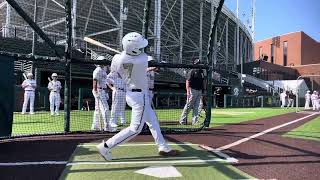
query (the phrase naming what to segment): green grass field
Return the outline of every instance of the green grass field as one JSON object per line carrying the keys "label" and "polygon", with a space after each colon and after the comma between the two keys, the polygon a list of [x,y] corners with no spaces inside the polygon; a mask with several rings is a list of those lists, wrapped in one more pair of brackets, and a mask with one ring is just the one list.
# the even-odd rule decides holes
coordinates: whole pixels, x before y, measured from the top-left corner
{"label": "green grass field", "polygon": [[299,138],[315,140],[320,141],[320,117],[316,118],[291,131],[285,134],[284,136],[288,137]]}
{"label": "green grass field", "polygon": [[192,179],[196,180],[215,179],[223,180],[230,179],[247,179],[252,177],[245,173],[235,168],[227,161],[217,157],[213,154],[200,148],[195,144],[171,144],[172,147],[181,151],[180,155],[176,157],[163,157],[158,155],[157,148],[154,144],[146,143],[131,143],[129,144],[121,145],[113,149],[112,153],[113,157],[113,161],[105,161],[98,152],[94,144],[80,144],[75,150],[73,154],[70,158],[66,167],[60,178],[60,179],[75,180],[82,179],[80,180],[93,179],[97,180],[102,179],[108,179],[117,180],[121,179],[152,180],[157,178],[150,176],[136,173],[136,171],[152,166],[152,167],[156,166],[160,168],[160,172],[163,167],[168,166],[172,166],[183,176],[169,179]]}
{"label": "green grass field", "polygon": [[[55,133],[63,132],[64,128],[64,117],[62,112],[59,116],[50,116],[48,112],[42,111],[37,113],[34,115],[28,115],[30,114],[22,115],[19,113],[14,113],[13,132],[13,136],[20,135],[42,134]],[[212,109],[212,118],[211,122],[210,127],[214,127],[219,126],[230,123],[236,123],[253,120],[261,118],[273,116],[281,114],[289,113],[295,111],[292,109],[268,108],[239,108],[235,109]],[[71,111],[70,131],[89,131],[91,127],[93,111]],[[184,128],[193,128],[191,125],[181,126],[177,123],[179,119],[182,109],[177,109],[163,110],[159,109],[161,110],[157,110],[157,115],[161,125],[161,127],[172,128],[177,128],[175,127]],[[126,114],[128,120],[130,116],[130,111],[127,111]],[[191,120],[191,112],[189,118]],[[169,124],[165,122],[170,122]],[[203,118],[200,119],[203,121]]]}

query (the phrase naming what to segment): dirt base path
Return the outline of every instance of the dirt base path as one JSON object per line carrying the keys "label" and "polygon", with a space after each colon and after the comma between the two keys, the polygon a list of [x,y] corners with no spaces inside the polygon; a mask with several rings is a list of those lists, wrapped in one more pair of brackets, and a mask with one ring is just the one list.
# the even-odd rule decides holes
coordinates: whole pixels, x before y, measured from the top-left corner
{"label": "dirt base path", "polygon": [[[303,124],[317,116],[312,116],[296,123],[281,128],[225,150],[223,152],[239,160],[235,166],[241,170],[259,179],[281,179],[285,180],[304,179],[320,179],[320,141],[307,140],[283,137],[281,135]],[[74,150],[78,143],[87,142],[98,142],[102,139],[108,137],[108,135],[98,134],[82,134],[78,135],[72,135],[24,138],[2,141],[0,144],[0,163],[13,162],[57,161],[62,162],[67,161]],[[222,126],[196,133],[179,135],[180,134],[167,135],[166,137],[169,141],[178,142],[189,142],[208,145],[214,148],[218,148],[232,143],[260,132],[305,116],[304,114],[291,113],[283,115],[252,121]],[[62,164],[58,165],[39,165],[17,166],[0,166],[1,179],[57,179],[66,165]],[[140,135],[133,140],[136,141],[154,141],[150,135]]]}

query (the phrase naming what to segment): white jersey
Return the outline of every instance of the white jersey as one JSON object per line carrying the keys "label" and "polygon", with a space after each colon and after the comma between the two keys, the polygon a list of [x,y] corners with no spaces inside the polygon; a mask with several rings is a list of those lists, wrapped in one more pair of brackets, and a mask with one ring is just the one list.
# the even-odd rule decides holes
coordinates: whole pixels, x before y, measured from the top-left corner
{"label": "white jersey", "polygon": [[60,81],[56,81],[52,80],[52,81],[48,83],[48,88],[50,91],[57,92],[59,93],[62,87]]}
{"label": "white jersey", "polygon": [[93,71],[93,79],[96,80],[97,80],[97,88],[107,88],[107,74],[106,70],[105,70],[99,66]]}
{"label": "white jersey", "polygon": [[27,79],[23,81],[22,86],[27,91],[35,91],[36,85],[36,81],[32,79],[32,80]]}
{"label": "white jersey", "polygon": [[285,94],[287,93],[281,93],[280,96],[281,99],[285,99],[287,95]]}
{"label": "white jersey", "polygon": [[318,99],[318,95],[314,94],[311,95],[311,100],[317,100]]}
{"label": "white jersey", "polygon": [[112,83],[114,88],[115,86],[115,88],[125,90],[126,86],[125,82],[124,82],[119,73],[115,72],[111,72],[107,75],[109,82],[110,80],[111,85]]}
{"label": "white jersey", "polygon": [[143,53],[137,56],[132,56],[128,55],[124,52],[121,52],[123,53],[114,56],[112,60],[111,69],[111,71],[119,72],[120,76],[124,79],[127,89],[138,89],[147,90],[148,88],[147,74],[148,60],[147,54]]}
{"label": "white jersey", "polygon": [[311,98],[311,94],[310,93],[306,93],[308,94],[305,94],[305,99],[310,99]]}
{"label": "white jersey", "polygon": [[148,82],[148,88],[150,89],[154,89],[154,85],[155,73],[154,71],[149,71],[147,72]]}

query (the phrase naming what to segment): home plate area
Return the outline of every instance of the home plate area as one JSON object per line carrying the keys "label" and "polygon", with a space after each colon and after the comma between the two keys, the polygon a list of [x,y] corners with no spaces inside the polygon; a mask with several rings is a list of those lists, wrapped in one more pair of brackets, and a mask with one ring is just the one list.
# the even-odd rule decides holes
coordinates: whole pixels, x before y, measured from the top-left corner
{"label": "home plate area", "polygon": [[199,146],[198,144],[184,143],[170,143],[170,146],[181,151],[180,155],[175,157],[163,157],[158,155],[157,146],[151,143],[130,143],[118,146],[112,150],[113,161],[105,161],[100,155],[96,148],[97,144],[87,143],[85,144],[79,144],[70,158],[60,178],[61,179],[131,179],[158,179],[158,178],[181,179],[247,179],[252,177],[232,166],[232,162],[236,164],[237,160],[224,154],[221,152],[215,152],[212,148],[205,146]]}

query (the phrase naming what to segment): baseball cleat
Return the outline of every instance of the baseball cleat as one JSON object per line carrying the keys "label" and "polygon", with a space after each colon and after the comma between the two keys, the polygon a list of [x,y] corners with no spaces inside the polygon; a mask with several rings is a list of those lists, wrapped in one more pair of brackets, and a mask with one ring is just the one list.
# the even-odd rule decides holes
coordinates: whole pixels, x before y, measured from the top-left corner
{"label": "baseball cleat", "polygon": [[176,156],[180,154],[180,151],[178,150],[171,150],[167,152],[163,151],[159,151],[159,155],[164,156]]}
{"label": "baseball cleat", "polygon": [[113,127],[108,127],[103,129],[105,130],[103,131],[110,132],[116,132],[119,130],[117,128]]}
{"label": "baseball cleat", "polygon": [[111,151],[110,149],[105,147],[105,143],[104,141],[96,146],[100,154],[106,161],[110,161],[112,160],[112,156]]}
{"label": "baseball cleat", "polygon": [[98,127],[93,127],[95,126],[91,127],[91,130],[95,131],[99,131],[102,130]]}
{"label": "baseball cleat", "polygon": [[33,112],[28,113],[31,115],[32,115],[36,114]]}

